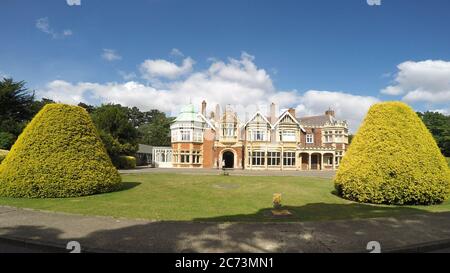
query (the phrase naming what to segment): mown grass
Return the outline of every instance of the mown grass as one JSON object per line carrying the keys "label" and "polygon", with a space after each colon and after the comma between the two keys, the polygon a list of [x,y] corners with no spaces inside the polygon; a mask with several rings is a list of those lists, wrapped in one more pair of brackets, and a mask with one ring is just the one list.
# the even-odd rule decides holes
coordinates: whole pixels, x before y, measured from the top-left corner
{"label": "mown grass", "polygon": [[[334,194],[333,182],[329,179],[305,177],[271,177],[241,176],[188,175],[174,174],[129,174],[123,176],[124,186],[122,190],[116,192],[78,198],[54,199],[30,199],[0,198],[0,205],[82,214],[157,220],[194,221],[299,221],[312,221],[380,217],[424,213],[450,211],[450,201],[438,205],[428,206],[385,206],[354,203],[339,197]],[[272,203],[272,197],[274,193],[282,193],[282,203],[293,215],[289,217],[275,217],[271,215]]]}

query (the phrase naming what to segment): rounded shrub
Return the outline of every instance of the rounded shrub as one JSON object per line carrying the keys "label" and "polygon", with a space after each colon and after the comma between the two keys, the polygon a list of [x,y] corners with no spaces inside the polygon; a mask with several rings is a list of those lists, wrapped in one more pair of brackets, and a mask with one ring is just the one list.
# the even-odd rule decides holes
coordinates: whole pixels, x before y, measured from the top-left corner
{"label": "rounded shrub", "polygon": [[120,169],[132,169],[136,168],[136,158],[132,156],[118,156],[116,160],[116,164],[115,165]]}
{"label": "rounded shrub", "polygon": [[360,202],[383,204],[433,204],[442,202],[447,198],[450,192],[450,170],[433,137],[416,113],[406,104],[399,102],[386,102],[373,105],[369,111],[353,140],[340,165],[335,178],[335,186],[341,197]]}
{"label": "rounded shrub", "polygon": [[120,187],[121,179],[110,159],[91,119],[86,110],[80,107],[61,104],[49,104],[44,107],[33,119],[24,130],[0,166],[0,196],[14,197],[45,198],[73,197],[113,191]]}

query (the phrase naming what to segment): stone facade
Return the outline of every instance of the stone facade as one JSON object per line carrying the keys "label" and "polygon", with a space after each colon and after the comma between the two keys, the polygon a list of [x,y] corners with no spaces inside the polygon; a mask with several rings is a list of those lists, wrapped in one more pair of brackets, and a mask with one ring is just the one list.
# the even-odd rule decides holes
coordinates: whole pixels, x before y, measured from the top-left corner
{"label": "stone facade", "polygon": [[331,170],[336,169],[348,146],[348,125],[346,121],[337,120],[333,110],[327,110],[324,115],[297,118],[293,108],[276,115],[275,104],[271,105],[268,117],[258,110],[251,118],[244,122],[240,121],[236,112],[228,106],[222,116],[218,105],[210,116],[206,118],[206,102],[202,102],[201,112],[196,112],[194,105],[189,105],[183,108],[180,114],[171,126],[172,136],[172,166],[179,168],[225,168],[263,170]]}

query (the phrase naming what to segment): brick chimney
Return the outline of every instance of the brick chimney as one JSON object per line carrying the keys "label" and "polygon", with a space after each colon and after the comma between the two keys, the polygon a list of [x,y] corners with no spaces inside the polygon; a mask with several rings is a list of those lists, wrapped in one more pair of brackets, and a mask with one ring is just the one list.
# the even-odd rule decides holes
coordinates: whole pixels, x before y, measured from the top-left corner
{"label": "brick chimney", "polygon": [[206,117],[206,108],[207,104],[205,100],[203,100],[202,103],[201,110],[201,114]]}
{"label": "brick chimney", "polygon": [[288,111],[295,119],[296,117],[295,109],[293,108],[289,108]]}
{"label": "brick chimney", "polygon": [[333,109],[329,108],[326,112],[325,110],[325,115],[335,117],[335,111]]}

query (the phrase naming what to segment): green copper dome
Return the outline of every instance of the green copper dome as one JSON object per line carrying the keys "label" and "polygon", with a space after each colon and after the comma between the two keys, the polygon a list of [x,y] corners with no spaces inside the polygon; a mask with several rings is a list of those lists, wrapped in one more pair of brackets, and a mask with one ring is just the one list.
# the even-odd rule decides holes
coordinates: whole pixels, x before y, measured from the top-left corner
{"label": "green copper dome", "polygon": [[195,109],[194,105],[192,104],[188,104],[181,109],[180,113],[175,120],[175,122],[203,122],[203,121],[199,116]]}

